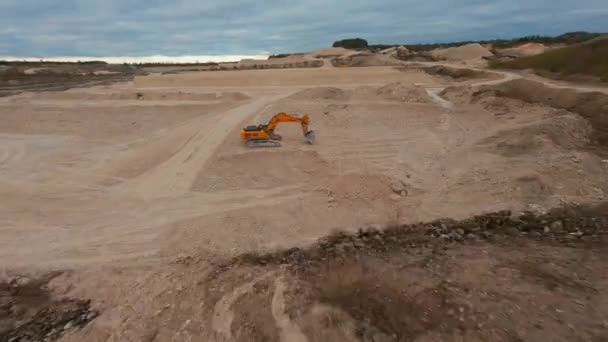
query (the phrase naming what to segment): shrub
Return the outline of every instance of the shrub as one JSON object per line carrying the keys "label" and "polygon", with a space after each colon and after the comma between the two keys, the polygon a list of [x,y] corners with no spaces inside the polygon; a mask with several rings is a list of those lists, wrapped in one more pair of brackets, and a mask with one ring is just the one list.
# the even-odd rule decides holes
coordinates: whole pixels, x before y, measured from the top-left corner
{"label": "shrub", "polygon": [[352,38],[350,39],[346,39],[334,42],[333,47],[341,47],[349,49],[364,49],[368,47],[368,43],[365,39],[359,38]]}

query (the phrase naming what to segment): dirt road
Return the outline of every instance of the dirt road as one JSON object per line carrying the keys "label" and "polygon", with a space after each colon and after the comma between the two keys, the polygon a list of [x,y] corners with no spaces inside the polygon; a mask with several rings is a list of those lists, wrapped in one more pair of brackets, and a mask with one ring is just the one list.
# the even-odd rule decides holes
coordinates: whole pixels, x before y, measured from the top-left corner
{"label": "dirt road", "polygon": [[535,75],[525,74],[520,72],[501,70],[492,70],[465,65],[460,65],[452,63],[432,62],[403,62],[404,65],[415,66],[417,65],[430,67],[435,66],[441,66],[458,69],[475,70],[473,71],[492,73],[501,77],[491,80],[485,80],[471,83],[472,87],[488,86],[493,85],[497,85],[511,81],[524,78],[533,80],[548,87],[556,89],[572,89],[581,92],[596,92],[608,94],[608,90],[607,87],[583,85],[572,82],[552,80]]}
{"label": "dirt road", "polygon": [[215,123],[203,122],[191,122],[187,124],[198,128],[187,140],[183,146],[165,162],[131,180],[127,184],[120,184],[120,190],[129,193],[135,193],[147,199],[163,197],[173,197],[183,195],[189,192],[200,170],[232,131],[242,122],[256,113],[263,112],[269,104],[288,94],[289,93],[279,93],[278,95],[264,96],[248,103],[226,112]]}

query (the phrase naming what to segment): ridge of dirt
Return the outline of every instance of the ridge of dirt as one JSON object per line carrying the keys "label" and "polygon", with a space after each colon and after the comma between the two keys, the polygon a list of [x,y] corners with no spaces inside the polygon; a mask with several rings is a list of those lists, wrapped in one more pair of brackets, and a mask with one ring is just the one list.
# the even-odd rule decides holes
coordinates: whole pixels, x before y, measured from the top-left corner
{"label": "ridge of dirt", "polygon": [[390,100],[405,102],[413,102],[428,103],[432,102],[425,90],[421,87],[414,87],[404,84],[400,82],[394,82],[378,88],[374,94],[383,99]]}
{"label": "ridge of dirt", "polygon": [[541,43],[535,43],[531,42],[525,44],[510,48],[503,49],[499,49],[497,52],[498,57],[499,56],[513,57],[515,58],[531,56],[537,55],[545,52],[548,48],[547,46]]}
{"label": "ridge of dirt", "polygon": [[290,99],[305,100],[332,100],[345,101],[349,99],[352,95],[350,91],[335,87],[317,87],[313,88],[309,88],[295,93],[289,96]]}
{"label": "ridge of dirt", "polygon": [[209,92],[173,91],[164,91],[144,90],[140,91],[124,90],[119,92],[103,93],[99,93],[87,91],[67,91],[59,93],[48,93],[40,94],[37,98],[56,100],[89,100],[93,101],[100,100],[135,100],[144,101],[148,100],[155,101],[175,100],[180,101],[242,101],[250,99],[249,95],[239,92],[226,92],[220,91],[211,93]]}
{"label": "ridge of dirt", "polygon": [[[197,338],[212,341],[283,340],[290,337],[295,341],[394,341],[437,340],[454,341],[519,340],[542,341],[542,337],[557,341],[583,341],[601,337],[608,327],[602,319],[606,306],[602,296],[605,286],[605,275],[602,271],[608,227],[608,201],[592,206],[567,206],[544,212],[526,212],[516,215],[506,211],[485,214],[458,221],[446,219],[407,225],[368,226],[354,233],[335,233],[308,247],[287,249],[264,254],[246,254],[218,263],[209,264],[208,255],[187,255],[140,275],[118,272],[134,281],[120,290],[122,294],[116,298],[98,297],[94,302],[103,301],[104,314],[90,326],[65,337],[67,341],[121,338],[161,340]],[[138,318],[133,316],[133,310],[141,310],[140,302],[150,302],[153,297],[154,309]],[[107,325],[120,317],[126,321],[114,334]],[[73,283],[76,278],[65,278],[62,287]]]}
{"label": "ridge of dirt", "polygon": [[[209,273],[210,288],[214,289],[244,277],[246,283],[256,275],[275,275],[287,286],[281,290],[284,312],[274,331],[286,324],[300,327],[299,341],[415,341],[422,340],[481,341],[490,339],[504,341],[534,340],[547,335],[547,329],[554,329],[564,342],[582,334],[588,338],[599,338],[608,326],[601,321],[601,311],[586,310],[585,320],[581,321],[569,315],[569,311],[584,309],[600,297],[600,278],[588,278],[595,267],[590,263],[603,255],[608,229],[608,202],[592,206],[566,206],[543,213],[527,212],[515,216],[506,211],[485,214],[459,221],[447,219],[415,224],[365,228],[356,233],[335,233],[306,248],[295,248],[263,254],[250,253],[236,257]],[[264,336],[271,341],[279,341],[266,321],[260,325],[257,319],[246,319],[254,307],[260,309],[261,301],[268,301],[269,295],[266,285],[244,296],[251,305],[233,306],[231,311],[242,322],[232,330],[248,329],[250,336]],[[543,302],[523,316],[514,311],[530,301]],[[572,259],[576,253],[585,254],[588,266],[576,266],[580,259]],[[515,256],[511,255],[514,244],[528,251]],[[473,275],[468,276],[463,264],[468,264]],[[213,290],[213,296],[221,298],[221,291]],[[500,281],[491,281],[485,277],[499,277]],[[509,310],[509,315],[501,316],[502,310]],[[480,270],[490,268],[490,274]],[[573,278],[569,272],[578,272]],[[562,326],[555,327],[553,321]]]}
{"label": "ridge of dirt", "polygon": [[372,226],[361,229],[357,233],[337,232],[320,239],[317,243],[305,248],[294,248],[267,253],[246,253],[235,257],[226,264],[219,267],[213,276],[237,265],[286,265],[298,267],[331,258],[342,258],[349,253],[363,255],[367,255],[385,252],[395,249],[400,249],[436,241],[434,238],[439,238],[443,241],[460,241],[482,239],[492,241],[499,237],[524,235],[535,239],[566,243],[581,241],[597,241],[603,239],[608,231],[608,201],[594,206],[584,205],[571,205],[553,209],[545,213],[538,213],[527,211],[515,216],[509,211],[501,211],[479,215],[464,220],[442,219],[424,223],[393,225],[385,227]]}
{"label": "ridge of dirt", "polygon": [[493,56],[492,52],[478,43],[474,43],[457,47],[453,47],[444,49],[438,49],[431,51],[433,58],[437,60],[462,61],[473,60]]}
{"label": "ridge of dirt", "polygon": [[334,47],[330,48],[324,48],[311,52],[308,53],[308,57],[309,56],[316,58],[324,58],[342,56],[353,54],[357,53],[357,51],[339,47],[335,48]]}
{"label": "ridge of dirt", "polygon": [[593,128],[592,139],[593,143],[603,147],[608,147],[608,95],[597,92],[579,92],[573,89],[561,89],[551,88],[541,83],[529,80],[519,79],[492,86],[484,86],[479,90],[472,94],[473,98],[477,98],[490,95],[491,96],[509,98],[523,101],[529,103],[537,103],[579,114],[589,121]]}
{"label": "ridge of dirt", "polygon": [[409,65],[409,66],[398,68],[399,70],[408,71],[412,69],[419,69],[430,75],[437,76],[443,76],[453,80],[459,81],[463,81],[471,79],[475,79],[490,78],[494,76],[493,73],[477,70],[466,68],[456,68],[443,65],[426,66],[422,65]]}
{"label": "ridge of dirt", "polygon": [[432,102],[423,87],[414,86],[400,82],[393,82],[382,86],[364,86],[358,87],[352,90],[332,87],[318,87],[306,89],[298,92],[290,96],[289,99],[296,100],[310,100],[339,101],[345,102],[352,99],[357,101],[370,100],[377,100],[407,102],[428,103]]}

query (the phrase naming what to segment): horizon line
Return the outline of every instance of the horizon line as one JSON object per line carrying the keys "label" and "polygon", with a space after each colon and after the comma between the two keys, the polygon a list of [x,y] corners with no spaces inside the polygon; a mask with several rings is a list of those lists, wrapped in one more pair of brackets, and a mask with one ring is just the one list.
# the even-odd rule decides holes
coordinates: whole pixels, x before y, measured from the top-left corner
{"label": "horizon line", "polygon": [[176,56],[160,55],[138,56],[48,56],[44,57],[40,56],[6,56],[0,55],[0,61],[15,62],[85,62],[100,61],[112,64],[121,64],[126,63],[130,64],[145,63],[211,63],[239,62],[244,59],[268,59],[269,55],[184,55]]}

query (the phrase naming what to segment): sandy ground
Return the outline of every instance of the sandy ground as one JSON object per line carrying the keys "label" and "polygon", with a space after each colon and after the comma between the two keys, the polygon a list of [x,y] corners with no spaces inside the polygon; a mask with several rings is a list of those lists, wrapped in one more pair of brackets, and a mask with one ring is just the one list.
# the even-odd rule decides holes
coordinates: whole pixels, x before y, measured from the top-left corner
{"label": "sandy ground", "polygon": [[[490,79],[455,81],[416,70],[375,67],[205,72],[136,77],[134,82],[49,93],[26,93],[0,99],[0,269],[11,274],[71,270],[54,285],[65,293],[91,298],[102,315],[85,329],[66,336],[65,340],[116,341],[188,341],[198,334],[212,340],[248,340],[242,330],[237,339],[231,332],[230,306],[242,300],[241,307],[256,307],[256,300],[271,300],[267,314],[278,323],[277,336],[265,340],[304,341],[312,335],[300,330],[310,322],[293,323],[281,293],[288,291],[275,269],[249,282],[222,299],[190,292],[202,304],[182,314],[168,302],[170,315],[161,319],[165,296],[211,272],[217,262],[239,254],[308,245],[335,230],[355,231],[362,226],[412,223],[446,217],[461,219],[481,212],[530,209],[540,211],[568,203],[594,203],[604,200],[608,187],[608,163],[586,147],[592,134],[592,126],[578,114],[546,106],[497,97],[473,102],[470,93],[453,91],[447,100],[436,95],[445,87],[490,85],[504,82],[493,75]],[[237,135],[242,125],[263,122],[279,111],[310,113],[317,140],[315,145],[304,145],[300,128],[287,124],[278,128],[285,141],[282,148],[255,150],[245,148]],[[195,275],[178,268],[193,255],[199,259]],[[265,281],[259,290],[263,298],[241,296]],[[204,321],[214,316],[211,326],[188,327],[193,322]],[[161,333],[147,326],[151,322],[169,327]],[[458,251],[473,260],[482,250]],[[211,304],[222,315],[218,318],[208,311]],[[135,313],[143,318],[127,322]],[[256,323],[255,313],[245,321]],[[277,291],[264,292],[270,286]]]}

